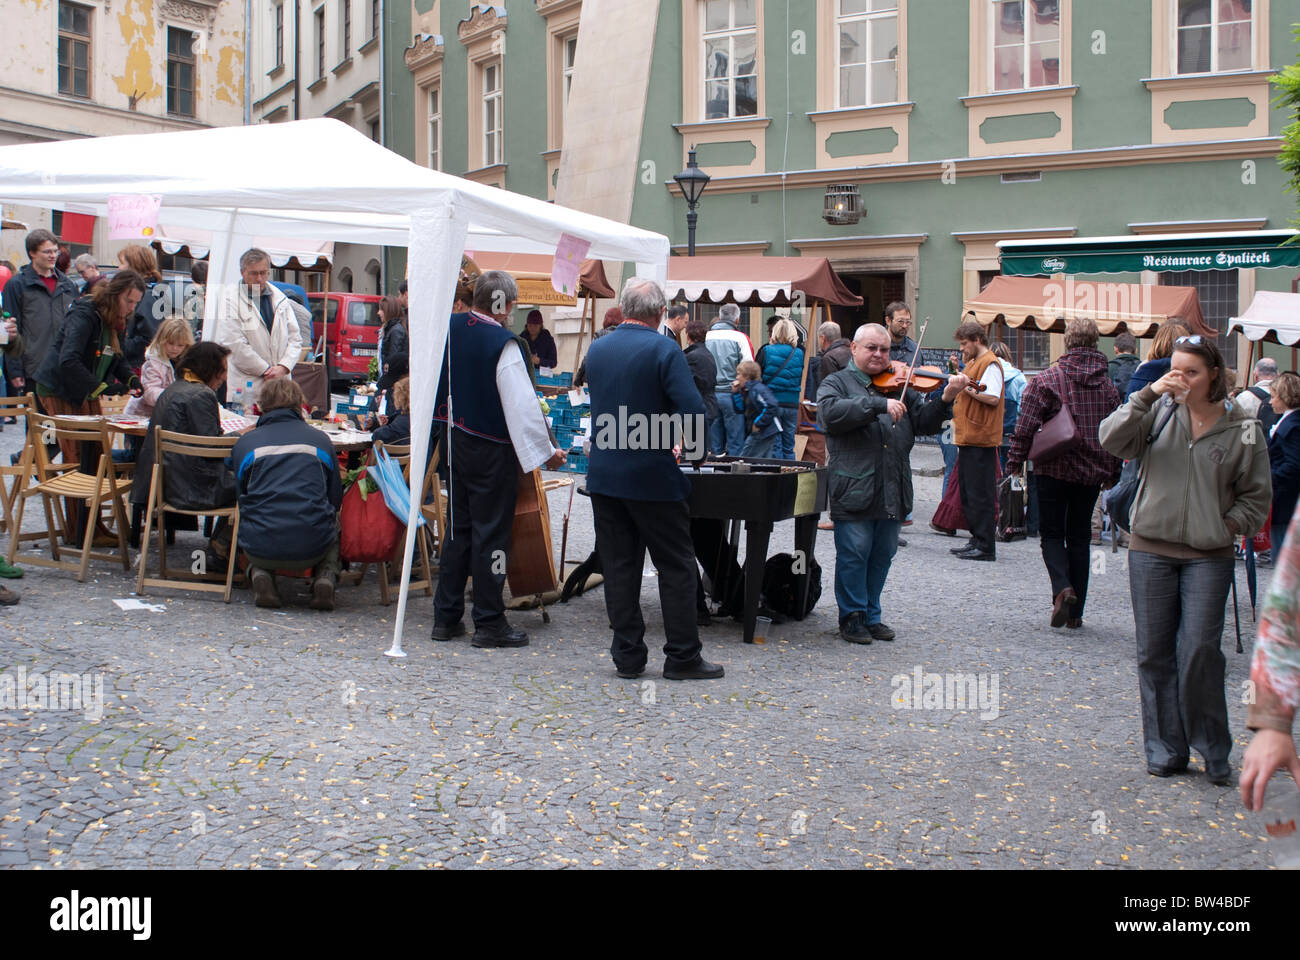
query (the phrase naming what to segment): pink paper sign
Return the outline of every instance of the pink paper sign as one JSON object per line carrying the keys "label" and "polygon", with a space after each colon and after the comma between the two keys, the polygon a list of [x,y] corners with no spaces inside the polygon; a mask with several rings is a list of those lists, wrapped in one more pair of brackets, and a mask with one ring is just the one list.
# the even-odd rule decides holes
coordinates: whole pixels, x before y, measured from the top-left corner
{"label": "pink paper sign", "polygon": [[142,240],[149,241],[155,237],[162,199],[161,195],[108,195],[107,200],[107,213],[111,239]]}
{"label": "pink paper sign", "polygon": [[591,246],[591,242],[562,232],[556,251],[552,271],[552,285],[556,291],[568,296],[576,296],[581,267]]}

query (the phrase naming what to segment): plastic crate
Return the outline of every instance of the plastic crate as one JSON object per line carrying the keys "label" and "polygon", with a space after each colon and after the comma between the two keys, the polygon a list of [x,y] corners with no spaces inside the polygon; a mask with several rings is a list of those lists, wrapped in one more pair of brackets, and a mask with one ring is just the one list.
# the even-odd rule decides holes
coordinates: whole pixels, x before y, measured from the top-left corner
{"label": "plastic crate", "polygon": [[538,385],[557,387],[572,387],[573,373],[561,373],[556,375],[545,376],[539,374],[537,381]]}

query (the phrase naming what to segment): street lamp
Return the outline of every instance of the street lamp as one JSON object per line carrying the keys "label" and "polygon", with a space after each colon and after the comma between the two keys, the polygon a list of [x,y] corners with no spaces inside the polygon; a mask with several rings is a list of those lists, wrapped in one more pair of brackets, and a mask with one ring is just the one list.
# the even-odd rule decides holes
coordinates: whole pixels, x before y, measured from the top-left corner
{"label": "street lamp", "polygon": [[688,228],[688,255],[693,257],[695,253],[695,237],[698,218],[696,207],[711,177],[697,166],[696,151],[693,146],[688,153],[688,161],[686,169],[673,178],[681,190],[688,204],[687,224]]}

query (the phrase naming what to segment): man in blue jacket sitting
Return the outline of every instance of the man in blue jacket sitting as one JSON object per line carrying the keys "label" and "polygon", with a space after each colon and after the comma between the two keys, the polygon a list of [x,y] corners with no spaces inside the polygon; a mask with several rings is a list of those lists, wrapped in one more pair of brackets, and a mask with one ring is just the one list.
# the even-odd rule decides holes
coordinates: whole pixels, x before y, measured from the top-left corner
{"label": "man in blue jacket sitting", "polygon": [[592,501],[597,549],[603,565],[607,611],[614,632],[611,653],[618,677],[634,679],[644,671],[648,655],[640,603],[645,552],[648,547],[658,578],[666,642],[663,677],[675,680],[723,677],[723,668],[703,660],[696,615],[697,571],[687,500],[692,489],[673,452],[678,445],[685,459],[702,460],[706,452],[704,406],[681,348],[657,331],[667,306],[663,291],[651,280],[633,277],[624,288],[620,305],[626,321],[591,346],[586,360],[593,432],[587,486]]}
{"label": "man in blue jacket sitting", "polygon": [[231,461],[235,469],[239,510],[239,545],[247,555],[249,578],[257,606],[279,608],[282,603],[275,580],[275,570],[313,570],[312,609],[332,610],[339,566],[339,535],[338,514],[343,494],[333,445],[328,436],[304,423],[302,410],[306,402],[300,387],[287,377],[265,381],[257,403],[262,411],[256,428],[241,438],[232,450]]}

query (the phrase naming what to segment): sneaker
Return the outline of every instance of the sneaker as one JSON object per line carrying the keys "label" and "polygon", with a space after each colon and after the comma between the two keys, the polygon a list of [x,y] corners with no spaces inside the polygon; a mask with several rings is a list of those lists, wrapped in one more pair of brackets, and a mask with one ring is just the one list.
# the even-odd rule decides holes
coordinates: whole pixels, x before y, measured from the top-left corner
{"label": "sneaker", "polygon": [[0,605],[15,605],[19,602],[20,596],[4,587],[0,587]]}
{"label": "sneaker", "polygon": [[873,636],[865,621],[865,613],[852,613],[840,623],[841,636],[847,642],[865,645],[870,645],[873,641]]}
{"label": "sneaker", "polygon": [[8,563],[5,559],[0,559],[0,577],[14,579],[23,577],[24,573],[21,569]]}
{"label": "sneaker", "polygon": [[313,610],[332,611],[335,607],[335,580],[333,576],[327,575],[314,580],[312,588],[313,597],[310,605]]}
{"label": "sneaker", "polygon": [[274,576],[268,572],[259,568],[251,574],[251,588],[253,592],[256,606],[267,608],[280,608],[282,604]]}
{"label": "sneaker", "polygon": [[867,624],[867,629],[873,639],[881,641],[893,641],[896,636],[895,631],[887,625],[881,623]]}

